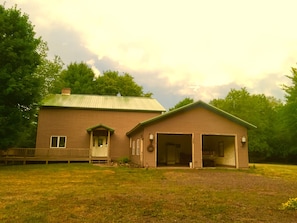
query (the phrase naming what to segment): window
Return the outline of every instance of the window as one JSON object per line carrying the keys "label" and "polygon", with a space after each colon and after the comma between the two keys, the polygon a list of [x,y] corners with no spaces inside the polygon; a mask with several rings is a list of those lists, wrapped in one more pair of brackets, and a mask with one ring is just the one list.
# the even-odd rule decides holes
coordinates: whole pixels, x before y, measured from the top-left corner
{"label": "window", "polygon": [[135,155],[135,141],[133,139],[132,144],[132,155]]}
{"label": "window", "polygon": [[139,157],[140,153],[140,141],[141,140],[137,139],[136,148],[136,155],[138,155]]}
{"label": "window", "polygon": [[101,147],[103,146],[103,140],[104,139],[100,138],[98,140],[98,146]]}
{"label": "window", "polygon": [[51,136],[51,139],[50,148],[66,148],[66,136]]}

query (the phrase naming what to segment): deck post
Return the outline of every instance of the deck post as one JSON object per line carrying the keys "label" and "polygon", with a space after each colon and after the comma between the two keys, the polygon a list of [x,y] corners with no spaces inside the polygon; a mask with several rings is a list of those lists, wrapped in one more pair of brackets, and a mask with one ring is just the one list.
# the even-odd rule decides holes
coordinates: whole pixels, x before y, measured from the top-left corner
{"label": "deck post", "polygon": [[89,155],[89,163],[92,163],[92,153],[93,139],[93,129],[90,133],[90,140]]}
{"label": "deck post", "polygon": [[108,166],[109,165],[111,161],[110,158],[110,139],[111,133],[110,135],[110,130],[108,130],[107,145],[108,146],[107,149],[107,157],[108,161],[107,159]]}
{"label": "deck post", "polygon": [[6,166],[7,164],[8,153],[6,149],[5,163]]}
{"label": "deck post", "polygon": [[26,161],[27,153],[28,149],[27,148],[23,149],[26,150],[24,152],[24,156],[23,165],[26,165]]}

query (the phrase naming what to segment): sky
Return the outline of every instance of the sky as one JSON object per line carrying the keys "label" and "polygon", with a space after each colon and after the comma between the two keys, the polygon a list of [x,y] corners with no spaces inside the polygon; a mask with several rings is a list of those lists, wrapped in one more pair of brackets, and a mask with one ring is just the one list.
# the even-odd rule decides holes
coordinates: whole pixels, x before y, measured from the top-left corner
{"label": "sky", "polygon": [[5,7],[16,5],[24,13],[29,14],[29,19],[35,27],[36,34],[49,44],[49,58],[59,55],[66,66],[72,62],[85,62],[99,75],[108,70],[130,73],[137,84],[143,86],[144,92],[152,92],[154,97],[167,109],[173,107],[180,101],[187,97],[208,102],[213,99],[224,98],[231,89],[240,89],[244,87],[252,94],[263,94],[283,100],[285,95],[280,85],[290,83],[286,75],[291,75],[291,67],[296,67],[297,57],[296,0],[196,0],[87,0],[6,0]]}

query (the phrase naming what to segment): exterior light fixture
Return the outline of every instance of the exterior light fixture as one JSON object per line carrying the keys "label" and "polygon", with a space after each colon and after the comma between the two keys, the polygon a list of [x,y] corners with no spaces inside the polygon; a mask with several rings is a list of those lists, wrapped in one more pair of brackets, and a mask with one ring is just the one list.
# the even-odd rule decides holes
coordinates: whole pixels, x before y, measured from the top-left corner
{"label": "exterior light fixture", "polygon": [[147,148],[148,153],[149,152],[153,152],[154,150],[153,142],[154,138],[154,136],[151,132],[149,135],[149,137],[150,143]]}
{"label": "exterior light fixture", "polygon": [[243,147],[246,142],[246,137],[244,136],[242,136],[241,141]]}
{"label": "exterior light fixture", "polygon": [[154,136],[151,132],[149,135],[149,140],[152,142],[154,138]]}

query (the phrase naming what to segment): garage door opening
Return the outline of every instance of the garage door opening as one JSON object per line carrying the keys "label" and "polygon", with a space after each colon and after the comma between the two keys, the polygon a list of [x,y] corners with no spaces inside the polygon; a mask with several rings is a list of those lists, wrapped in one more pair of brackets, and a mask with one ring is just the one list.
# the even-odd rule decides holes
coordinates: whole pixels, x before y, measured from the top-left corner
{"label": "garage door opening", "polygon": [[158,133],[157,136],[157,165],[158,167],[163,166],[181,166],[181,167],[185,166],[189,167],[189,163],[192,162],[192,134],[170,134]]}
{"label": "garage door opening", "polygon": [[236,167],[236,159],[235,140],[235,136],[215,135],[202,135],[202,159],[203,167],[214,167],[218,166],[231,167]]}

